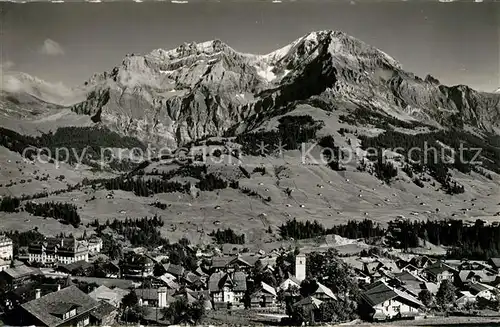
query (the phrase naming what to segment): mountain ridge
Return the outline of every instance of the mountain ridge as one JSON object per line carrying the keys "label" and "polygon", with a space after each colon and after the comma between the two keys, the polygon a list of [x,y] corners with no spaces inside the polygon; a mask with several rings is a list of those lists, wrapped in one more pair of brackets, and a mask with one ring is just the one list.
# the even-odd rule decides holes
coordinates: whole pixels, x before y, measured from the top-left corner
{"label": "mountain ridge", "polygon": [[328,111],[365,108],[405,121],[416,121],[442,128],[469,126],[479,132],[500,133],[500,96],[477,91],[465,86],[445,86],[429,74],[424,80],[410,72],[405,72],[399,62],[382,51],[340,31],[324,30],[309,33],[281,48],[264,55],[241,53],[220,40],[186,43],[170,50],[156,49],[145,55],[128,55],[111,71],[93,75],[83,86],[87,91],[86,99],[70,107],[73,112],[91,116],[94,122],[101,122],[117,132],[135,137],[147,143],[162,144],[174,148],[204,137],[249,131],[258,127],[265,119],[290,111],[298,102],[320,105]]}

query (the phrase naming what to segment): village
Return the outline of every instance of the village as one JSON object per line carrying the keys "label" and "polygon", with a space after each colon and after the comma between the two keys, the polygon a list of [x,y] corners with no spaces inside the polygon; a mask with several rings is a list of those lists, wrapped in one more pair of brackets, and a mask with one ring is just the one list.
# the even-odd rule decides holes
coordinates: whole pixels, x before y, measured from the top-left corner
{"label": "village", "polygon": [[212,324],[234,322],[238,324],[315,324],[352,321],[380,322],[402,319],[421,319],[444,312],[478,313],[486,310],[498,312],[500,288],[500,258],[478,261],[441,259],[423,255],[406,255],[405,259],[386,255],[382,249],[375,247],[353,255],[340,255],[332,250],[303,253],[300,248],[278,248],[268,252],[261,250],[254,253],[230,244],[206,246],[198,246],[180,242],[177,251],[186,251],[185,262],[177,262],[160,248],[134,247],[122,248],[120,254],[112,258],[114,249],[107,249],[102,239],[95,235],[85,237],[44,237],[21,249],[12,239],[3,234],[0,240],[0,276],[2,320],[6,325],[67,326],[104,326],[138,323],[150,325],[168,325],[182,323],[198,324],[206,322]]}

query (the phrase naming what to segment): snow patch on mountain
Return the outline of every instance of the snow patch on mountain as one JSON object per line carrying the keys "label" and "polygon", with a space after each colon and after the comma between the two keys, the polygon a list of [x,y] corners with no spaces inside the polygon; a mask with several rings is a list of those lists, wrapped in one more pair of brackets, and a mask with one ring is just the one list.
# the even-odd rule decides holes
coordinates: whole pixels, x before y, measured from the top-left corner
{"label": "snow patch on mountain", "polygon": [[257,72],[258,75],[262,78],[268,82],[271,82],[276,79],[276,76],[273,71],[274,67],[272,66],[266,66],[262,67],[260,66],[256,66]]}

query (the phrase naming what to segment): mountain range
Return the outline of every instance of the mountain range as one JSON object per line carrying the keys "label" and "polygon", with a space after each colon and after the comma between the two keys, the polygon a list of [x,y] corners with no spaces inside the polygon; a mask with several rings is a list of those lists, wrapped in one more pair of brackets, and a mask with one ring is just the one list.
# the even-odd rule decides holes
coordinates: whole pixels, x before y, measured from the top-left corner
{"label": "mountain range", "polygon": [[22,73],[13,79],[22,84],[16,88],[44,102],[69,107],[77,114],[92,116],[94,122],[99,122],[122,134],[136,137],[144,142],[165,145],[173,148],[207,136],[239,133],[256,129],[271,117],[292,111],[298,103],[309,104],[329,111],[365,109],[404,121],[416,121],[440,128],[460,127],[467,126],[481,132],[500,133],[500,95],[476,91],[464,85],[446,86],[430,75],[422,78],[404,70],[398,62],[383,52],[339,31],[319,31],[305,35],[286,46],[266,55],[241,54],[219,40],[198,43],[187,43],[171,50],[158,49],[144,55],[127,55],[120,64],[109,71],[94,75],[80,87],[71,91],[60,86],[56,87]]}

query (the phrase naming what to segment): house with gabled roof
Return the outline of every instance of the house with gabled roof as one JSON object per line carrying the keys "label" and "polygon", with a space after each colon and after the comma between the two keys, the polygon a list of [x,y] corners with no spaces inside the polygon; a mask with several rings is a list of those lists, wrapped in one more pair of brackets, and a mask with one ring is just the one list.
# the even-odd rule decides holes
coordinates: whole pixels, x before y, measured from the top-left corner
{"label": "house with gabled roof", "polygon": [[485,269],[480,270],[462,270],[458,273],[458,277],[459,281],[462,285],[466,285],[470,283],[476,283],[495,284],[498,276],[497,274]]}
{"label": "house with gabled roof", "polygon": [[422,272],[423,275],[429,282],[440,283],[444,280],[448,280],[453,281],[454,276],[456,271],[448,265],[440,261],[439,261],[424,269]]}
{"label": "house with gabled roof", "polygon": [[231,307],[243,308],[244,306],[243,300],[247,287],[247,275],[243,272],[235,272],[231,273],[217,272],[211,275],[208,282],[208,288],[213,304],[214,309],[220,308]]}
{"label": "house with gabled roof", "polygon": [[23,265],[18,265],[12,268],[8,268],[0,272],[0,279],[4,281],[8,285],[13,288],[19,286],[32,279],[36,275],[40,274],[40,270]]}
{"label": "house with gabled roof", "polygon": [[305,320],[309,322],[310,323],[314,323],[315,321],[315,317],[319,312],[318,313],[320,306],[324,302],[312,296],[308,296],[293,304],[293,307],[299,307],[301,308],[303,313],[304,313]]}
{"label": "house with gabled roof", "polygon": [[104,301],[112,305],[117,308],[119,308],[121,304],[122,298],[130,292],[124,289],[116,288],[112,289],[107,287],[108,286],[101,285],[88,294],[90,296],[94,299],[99,302]]}
{"label": "house with gabled roof", "polygon": [[230,262],[235,258],[233,257],[224,256],[220,257],[212,257],[211,266],[212,269],[216,272],[221,271],[225,271]]}
{"label": "house with gabled roof", "polygon": [[182,266],[170,263],[168,263],[163,265],[162,265],[164,272],[174,276],[178,279],[179,279],[184,275],[185,271],[185,270]]}
{"label": "house with gabled roof", "polygon": [[408,272],[415,275],[421,270],[412,264],[410,263],[407,264],[401,267],[401,272]]}
{"label": "house with gabled roof", "polygon": [[361,296],[362,304],[362,308],[361,312],[365,313],[366,317],[364,318],[376,321],[380,321],[400,318],[413,317],[418,315],[420,311],[424,306],[418,299],[407,293],[396,288],[391,287],[383,282],[378,282],[369,286],[369,287]]}
{"label": "house with gabled roof", "polygon": [[75,286],[70,286],[59,291],[51,293],[28,302],[21,305],[20,310],[19,317],[21,325],[30,325],[51,327],[64,326],[86,326],[90,324],[90,316],[92,311],[99,307],[99,303],[83,292]]}
{"label": "house with gabled roof", "polygon": [[410,259],[409,263],[419,269],[424,269],[434,264],[435,262],[436,261],[424,255],[422,256],[416,256],[411,259]]}
{"label": "house with gabled roof", "polygon": [[300,286],[301,282],[297,279],[293,275],[289,274],[289,277],[280,284],[278,288],[280,290],[286,291],[290,289],[292,287],[300,288]]}
{"label": "house with gabled roof", "polygon": [[100,301],[98,307],[90,312],[90,321],[91,325],[98,326],[110,326],[114,324],[117,315],[118,315],[118,308],[105,301]]}
{"label": "house with gabled roof", "polygon": [[331,289],[322,284],[318,282],[317,281],[318,288],[313,292],[312,296],[324,302],[335,300],[339,300],[338,299],[332,291]]}
{"label": "house with gabled roof", "polygon": [[272,307],[276,307],[277,294],[275,288],[263,282],[261,282],[259,286],[250,296],[250,307],[253,308],[264,307],[268,308]]}
{"label": "house with gabled roof", "polygon": [[469,292],[477,298],[475,299],[481,298],[486,300],[491,301],[495,299],[495,288],[491,286],[485,284],[479,283],[474,283],[469,286]]}

